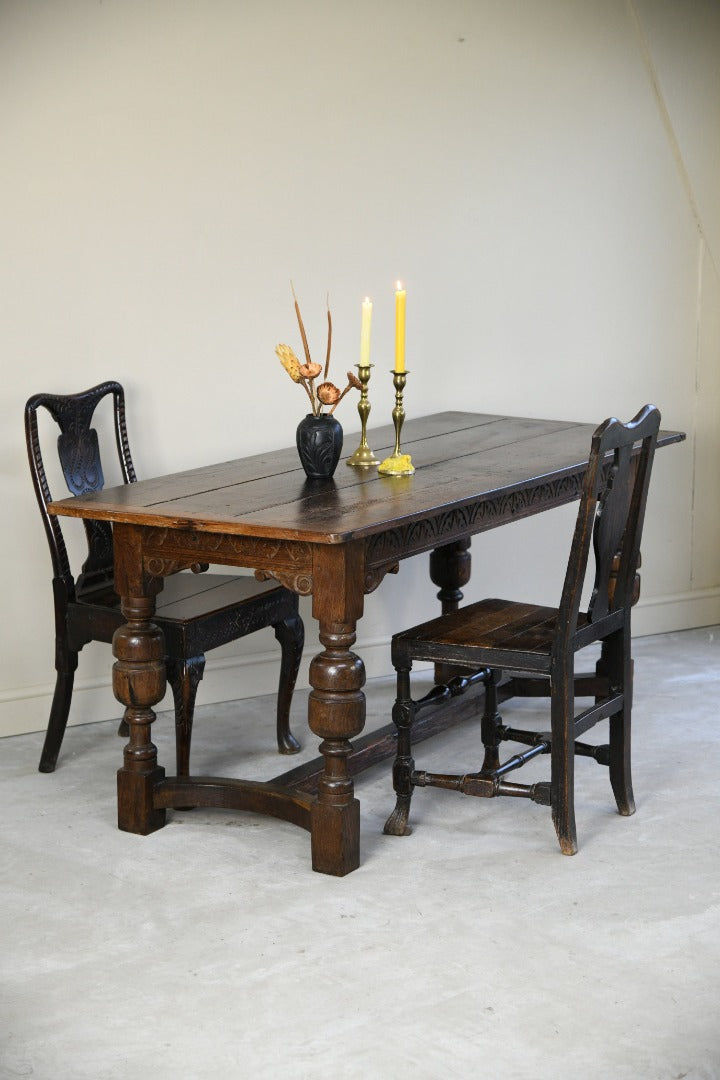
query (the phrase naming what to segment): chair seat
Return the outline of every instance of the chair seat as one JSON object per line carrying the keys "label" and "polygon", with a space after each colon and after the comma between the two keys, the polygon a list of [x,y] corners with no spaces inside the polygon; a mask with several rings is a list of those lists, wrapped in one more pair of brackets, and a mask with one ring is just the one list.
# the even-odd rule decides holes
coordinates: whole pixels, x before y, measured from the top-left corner
{"label": "chair seat", "polygon": [[262,582],[250,576],[229,575],[210,573],[180,573],[164,579],[164,586],[157,598],[156,613],[165,620],[187,621],[216,612],[230,605],[243,604],[261,597],[279,593],[283,588],[275,582]]}
{"label": "chair seat", "polygon": [[[393,637],[392,648],[393,663],[403,667],[403,661],[421,660],[477,666],[512,667],[520,670],[545,673],[549,672],[553,640],[558,616],[558,609],[494,598],[477,602],[404,631]],[[578,626],[584,625],[588,618],[580,616]]]}
{"label": "chair seat", "polygon": [[[286,590],[276,583],[258,581],[254,577],[208,573],[197,574],[183,572],[165,578],[162,591],[157,595],[155,621],[164,631],[168,653],[188,656],[228,643],[239,636],[267,626],[291,614],[292,603]],[[104,588],[77,598],[83,609],[97,609],[97,621],[93,628],[99,640],[111,641],[115,629],[125,622],[120,607],[120,599],[114,591]],[[208,629],[212,634],[212,643],[208,644]]]}

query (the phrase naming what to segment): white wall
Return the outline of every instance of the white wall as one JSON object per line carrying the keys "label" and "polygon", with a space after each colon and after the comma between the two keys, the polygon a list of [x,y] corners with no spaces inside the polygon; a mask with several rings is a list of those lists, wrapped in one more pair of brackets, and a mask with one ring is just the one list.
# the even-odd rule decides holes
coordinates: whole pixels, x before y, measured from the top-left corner
{"label": "white wall", "polygon": [[[50,566],[27,472],[21,414],[30,392],[81,389],[110,376],[127,385],[134,458],[145,476],[288,444],[305,406],[273,355],[277,340],[299,345],[288,286],[293,277],[316,352],[324,348],[324,299],[331,291],[337,371],[357,360],[361,298],[374,298],[373,422],[389,420],[393,282],[400,276],[408,288],[408,415],[453,408],[599,421],[612,412],[626,418],[648,399],[661,405],[665,426],[687,430],[688,442],[658,454],[644,547],[643,598],[634,624],[641,634],[720,621],[720,499],[717,476],[720,393],[720,73],[720,5],[700,0],[437,0],[283,0],[5,0],[0,7],[0,205],[2,245],[0,304],[4,601],[1,644],[0,733],[44,728],[53,680]],[[572,507],[476,538],[470,600],[487,592],[553,601],[567,548]],[[388,671],[391,631],[436,610],[423,557],[369,598],[358,638],[371,675]],[[273,638],[262,634],[209,663],[202,701],[268,691],[275,681]],[[83,652],[73,709],[75,723],[115,715],[108,649],[94,644]],[[339,413],[353,446],[359,418],[346,402]]]}

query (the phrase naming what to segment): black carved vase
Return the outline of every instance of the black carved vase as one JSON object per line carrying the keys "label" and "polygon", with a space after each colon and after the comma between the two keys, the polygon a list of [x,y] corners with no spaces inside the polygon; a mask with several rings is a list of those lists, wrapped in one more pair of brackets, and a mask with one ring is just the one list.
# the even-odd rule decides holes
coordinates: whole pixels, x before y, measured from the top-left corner
{"label": "black carved vase", "polygon": [[308,413],[298,425],[296,436],[297,447],[301,463],[309,479],[327,479],[333,476],[341,454],[343,442],[343,433],[341,425],[333,416],[327,415],[315,416]]}

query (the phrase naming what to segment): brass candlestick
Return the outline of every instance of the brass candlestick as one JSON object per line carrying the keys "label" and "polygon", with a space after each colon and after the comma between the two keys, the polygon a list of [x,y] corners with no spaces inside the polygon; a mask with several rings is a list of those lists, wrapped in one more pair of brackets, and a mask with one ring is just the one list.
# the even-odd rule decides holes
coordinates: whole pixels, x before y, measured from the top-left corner
{"label": "brass candlestick", "polygon": [[408,372],[399,372],[392,370],[393,382],[395,389],[395,405],[392,414],[395,431],[395,447],[393,453],[379,465],[378,472],[385,475],[398,476],[412,475],[415,470],[409,454],[401,454],[400,449],[400,435],[405,416],[403,405],[403,394]]}
{"label": "brass candlestick", "polygon": [[361,386],[361,396],[357,407],[361,420],[361,437],[359,446],[351,456],[347,459],[346,464],[350,466],[363,467],[370,467],[379,463],[369,445],[367,439],[367,423],[371,408],[368,398],[367,385],[369,381],[372,365],[357,364],[358,376]]}

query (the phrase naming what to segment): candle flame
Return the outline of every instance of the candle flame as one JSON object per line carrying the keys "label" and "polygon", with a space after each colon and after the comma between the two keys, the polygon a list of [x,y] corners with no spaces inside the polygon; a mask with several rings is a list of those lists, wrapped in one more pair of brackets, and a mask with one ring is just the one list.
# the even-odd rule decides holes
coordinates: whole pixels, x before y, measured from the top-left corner
{"label": "candle flame", "polygon": [[402,283],[401,281],[397,281],[396,284],[396,290],[398,291],[402,291]]}

